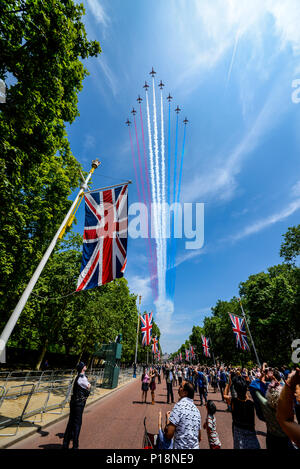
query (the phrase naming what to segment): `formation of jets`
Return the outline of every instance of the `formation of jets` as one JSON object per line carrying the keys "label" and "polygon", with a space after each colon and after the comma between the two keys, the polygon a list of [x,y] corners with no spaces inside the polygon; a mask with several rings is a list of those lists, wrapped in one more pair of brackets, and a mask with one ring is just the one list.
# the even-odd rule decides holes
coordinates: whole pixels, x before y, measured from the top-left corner
{"label": "formation of jets", "polygon": [[[149,86],[148,84],[145,80],[145,83],[143,87],[147,93]],[[153,79],[156,73],[153,67],[150,73],[149,72]],[[158,86],[162,90],[165,85],[164,84],[161,80]],[[137,101],[140,105],[143,100],[140,96],[139,94],[138,96]],[[173,98],[169,93],[168,97],[166,99],[168,100],[169,104]],[[128,126],[132,125],[131,124],[130,120],[128,118],[127,121],[124,123]],[[175,110],[178,116],[178,114],[181,110],[177,104],[177,108]],[[183,121],[184,125],[185,125],[189,122],[187,118],[185,116],[185,119]],[[131,112],[135,117],[136,111],[133,107]]]}

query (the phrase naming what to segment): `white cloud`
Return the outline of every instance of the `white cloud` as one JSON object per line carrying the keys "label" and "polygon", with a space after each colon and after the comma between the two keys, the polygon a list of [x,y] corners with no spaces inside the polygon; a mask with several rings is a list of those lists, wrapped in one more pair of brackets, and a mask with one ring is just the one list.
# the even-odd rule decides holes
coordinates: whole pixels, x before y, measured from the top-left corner
{"label": "white cloud", "polygon": [[[264,53],[257,50],[263,46],[262,37],[267,31],[268,36],[272,35],[278,42],[277,52],[279,53],[290,45],[294,55],[298,55],[300,51],[300,12],[298,0],[267,0],[263,2],[259,0],[216,0],[189,0],[188,9],[186,5],[186,0],[173,1],[171,7],[167,5],[176,24],[176,29],[184,36],[187,62],[183,68],[183,72],[178,76],[178,84],[191,80],[199,76],[202,72],[212,68],[231,50],[233,51],[229,68],[227,79],[230,77],[235,55],[238,40],[244,38],[256,53]],[[272,30],[270,19],[275,24]]]}
{"label": "white cloud", "polygon": [[292,188],[292,193],[293,197],[300,197],[300,179]]}
{"label": "white cloud", "polygon": [[236,241],[245,237],[252,234],[259,232],[267,227],[283,220],[291,215],[300,208],[300,198],[291,203],[285,208],[283,210],[261,220],[257,221],[244,229],[240,232],[230,237],[231,240]]}
{"label": "white cloud", "polygon": [[286,111],[290,103],[288,100],[283,98],[285,91],[282,85],[283,80],[281,76],[276,84],[272,88],[265,102],[239,143],[233,149],[225,159],[221,156],[217,157],[211,162],[212,170],[208,173],[203,173],[194,177],[194,179],[186,184],[182,192],[186,202],[195,201],[207,202],[208,198],[217,198],[221,200],[228,200],[232,198],[238,185],[236,179],[241,170],[243,160],[258,147],[267,133],[277,125],[278,121]]}
{"label": "white cloud", "polygon": [[106,27],[109,22],[109,19],[104,9],[99,0],[87,0],[87,2],[88,6],[92,13],[96,22],[101,24]]}

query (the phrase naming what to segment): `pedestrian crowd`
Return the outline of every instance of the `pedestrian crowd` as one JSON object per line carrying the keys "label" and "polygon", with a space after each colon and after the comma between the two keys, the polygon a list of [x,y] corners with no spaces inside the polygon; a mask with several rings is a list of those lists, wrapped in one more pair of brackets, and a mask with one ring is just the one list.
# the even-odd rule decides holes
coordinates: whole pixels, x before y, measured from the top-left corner
{"label": "pedestrian crowd", "polygon": [[[156,379],[159,384],[162,378],[166,381],[167,403],[174,403],[172,411],[166,414],[166,426],[162,429],[161,412],[159,416],[158,439],[157,448],[192,449],[200,448],[202,428],[206,430],[210,448],[219,450],[222,446],[217,429],[217,409],[215,403],[207,398],[208,391],[215,393],[220,392],[222,401],[227,405],[227,412],[231,413],[232,423],[233,449],[260,449],[260,444],[258,440],[255,428],[255,416],[266,424],[266,448],[273,450],[289,450],[300,449],[300,367],[290,371],[287,367],[276,368],[270,367],[265,363],[260,367],[246,368],[221,365],[212,366],[200,365],[181,365],[170,363],[160,365],[153,365],[149,367],[145,367],[142,376],[142,402],[147,402],[147,393],[150,388],[152,398],[151,405],[155,404]],[[206,405],[206,418],[202,425],[200,412],[194,401],[195,393],[199,393],[200,406]],[[179,400],[175,404],[173,387],[178,385],[178,392]]]}

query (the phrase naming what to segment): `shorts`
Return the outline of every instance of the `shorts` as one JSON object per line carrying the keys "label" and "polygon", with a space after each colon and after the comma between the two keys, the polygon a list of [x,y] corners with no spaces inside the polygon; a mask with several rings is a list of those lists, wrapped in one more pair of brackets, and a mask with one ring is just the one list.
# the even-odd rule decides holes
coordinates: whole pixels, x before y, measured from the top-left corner
{"label": "shorts", "polygon": [[148,383],[144,383],[143,381],[142,386],[142,391],[148,391],[149,389],[149,384]]}

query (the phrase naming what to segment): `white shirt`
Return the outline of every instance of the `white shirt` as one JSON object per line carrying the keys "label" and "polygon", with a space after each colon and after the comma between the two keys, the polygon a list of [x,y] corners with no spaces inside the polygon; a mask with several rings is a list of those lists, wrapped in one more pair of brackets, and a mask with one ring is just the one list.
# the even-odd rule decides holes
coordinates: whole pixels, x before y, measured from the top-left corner
{"label": "white shirt", "polygon": [[84,375],[86,374],[80,374],[80,375],[77,382],[79,386],[83,387],[81,388],[89,389],[89,384],[90,384],[86,376]]}
{"label": "white shirt", "polygon": [[194,403],[192,399],[185,397],[176,403],[171,412],[169,419],[172,424],[176,426],[174,437],[174,449],[199,449],[199,432],[201,428],[201,416],[199,410]]}

